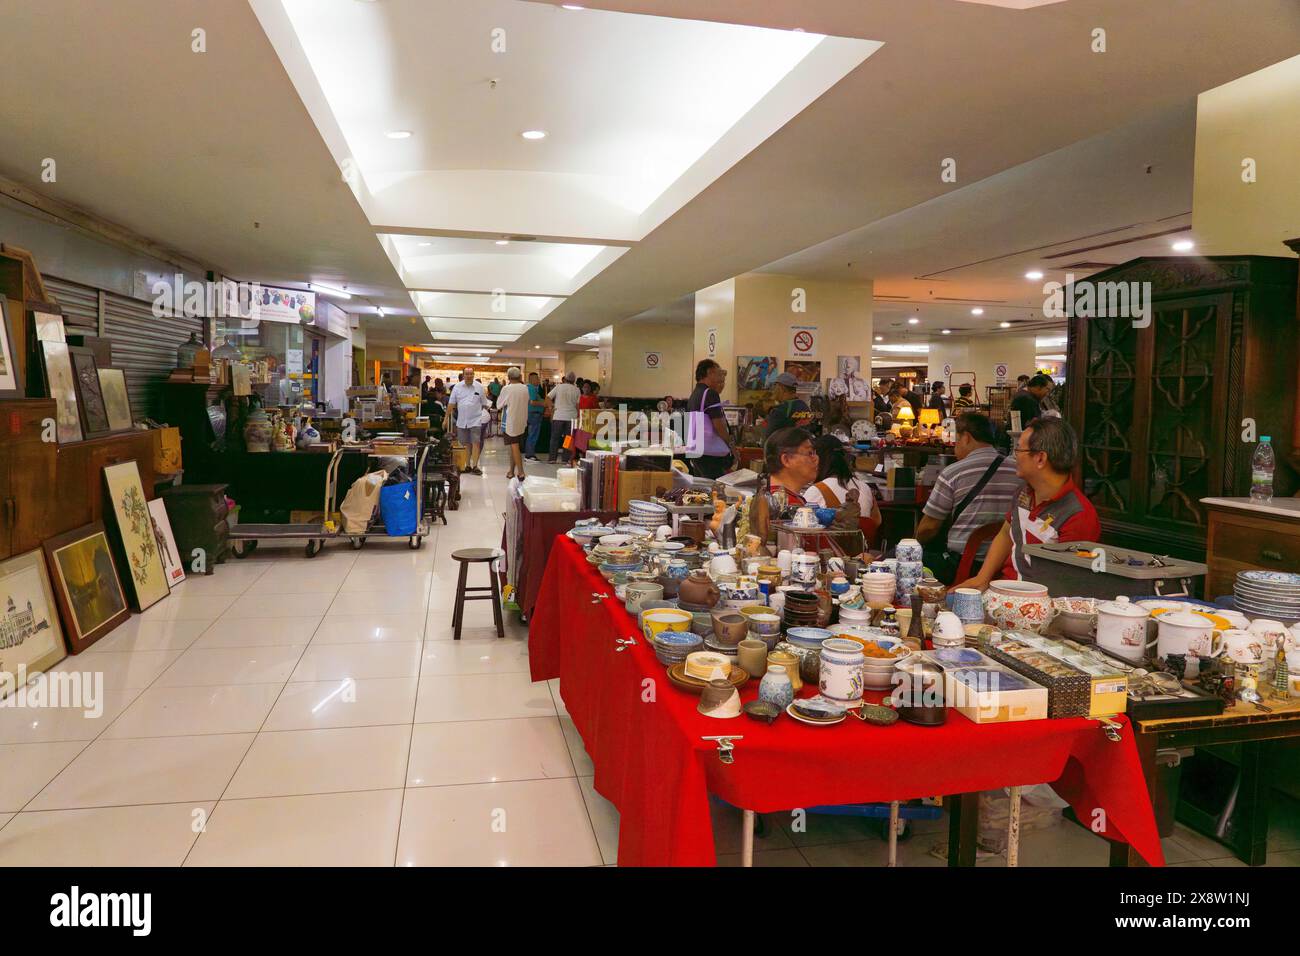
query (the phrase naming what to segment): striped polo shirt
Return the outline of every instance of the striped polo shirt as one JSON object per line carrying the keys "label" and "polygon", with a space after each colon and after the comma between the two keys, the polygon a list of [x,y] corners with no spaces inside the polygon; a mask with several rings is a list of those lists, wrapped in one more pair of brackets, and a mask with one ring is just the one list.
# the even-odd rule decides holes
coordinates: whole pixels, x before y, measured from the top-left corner
{"label": "striped polo shirt", "polygon": [[[962,553],[971,534],[985,524],[1002,522],[1012,507],[1023,483],[1017,475],[1014,455],[1007,455],[998,470],[966,508],[949,530],[947,549],[958,554]],[[924,515],[944,522],[985,473],[999,453],[993,448],[985,445],[942,471],[923,509]],[[980,559],[987,550],[986,544],[981,546]]]}

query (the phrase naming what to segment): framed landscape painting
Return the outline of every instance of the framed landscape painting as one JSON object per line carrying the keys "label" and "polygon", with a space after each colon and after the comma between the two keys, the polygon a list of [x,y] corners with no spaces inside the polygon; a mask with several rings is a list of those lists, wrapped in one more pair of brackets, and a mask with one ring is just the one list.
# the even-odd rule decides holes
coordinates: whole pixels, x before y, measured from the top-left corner
{"label": "framed landscape painting", "polygon": [[54,595],[42,551],[36,550],[0,562],[0,698],[5,697],[32,676],[49,668],[67,656]]}
{"label": "framed landscape painting", "polygon": [[126,586],[127,595],[136,610],[143,611],[170,593],[152,520],[136,462],[132,460],[104,467],[104,477],[120,554],[124,563],[122,579]]}
{"label": "framed landscape painting", "polygon": [[77,654],[110,632],[130,616],[104,525],[96,522],[44,541],[43,546],[59,609],[63,619],[66,642],[71,653]]}

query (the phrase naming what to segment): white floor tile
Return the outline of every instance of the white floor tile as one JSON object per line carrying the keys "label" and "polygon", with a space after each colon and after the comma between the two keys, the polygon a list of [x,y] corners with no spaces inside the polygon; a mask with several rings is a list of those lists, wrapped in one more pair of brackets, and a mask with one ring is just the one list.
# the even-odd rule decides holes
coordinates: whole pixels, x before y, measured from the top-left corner
{"label": "white floor tile", "polygon": [[141,692],[137,690],[112,689],[104,687],[102,704],[96,704],[99,712],[97,717],[93,707],[89,713],[81,707],[57,708],[6,707],[0,710],[0,744],[15,743],[32,743],[62,741],[88,741],[97,737],[114,722],[128,704]]}
{"label": "white floor tile", "polygon": [[539,780],[464,786],[413,788],[406,791],[397,861],[402,866],[598,866],[602,860],[576,778],[560,780]]}
{"label": "white floor tile", "polygon": [[533,684],[528,674],[510,674],[463,675],[459,676],[427,675],[420,678],[415,722],[432,722],[558,716],[545,683]]}
{"label": "white floor tile", "polygon": [[615,806],[595,791],[592,776],[579,777],[583,797],[594,831],[603,861],[606,865],[617,864],[618,839],[620,820],[620,814]]}
{"label": "white floor tile", "polygon": [[411,723],[413,715],[418,683],[416,678],[339,680],[286,684],[263,729],[269,731],[367,726]]}
{"label": "white floor tile", "polygon": [[311,642],[321,620],[321,616],[307,616],[298,618],[265,618],[239,619],[221,618],[211,624],[191,646],[195,648],[211,649],[225,647],[251,647],[305,645]]}
{"label": "white floor tile", "polygon": [[280,684],[288,679],[304,650],[304,645],[287,646],[231,647],[208,648],[191,647],[156,681],[154,687],[210,686],[232,684]]}
{"label": "white floor tile", "polygon": [[528,718],[416,724],[411,746],[406,785],[410,787],[435,786],[520,780],[571,777],[576,773],[556,718]]}
{"label": "white floor tile", "polygon": [[76,658],[82,658],[99,653],[114,652],[129,652],[151,650],[185,650],[210,626],[208,621],[183,621],[145,620],[141,615],[134,615],[120,626],[98,641]]}
{"label": "white floor tile", "polygon": [[131,652],[112,652],[96,654],[84,654],[66,658],[52,669],[51,673],[63,673],[102,674],[104,686],[110,689],[133,690],[147,687],[183,654],[182,650],[162,651],[142,651]]}
{"label": "white floor tile", "polygon": [[278,797],[243,800],[223,800],[212,814],[187,861],[187,866],[392,866],[400,822],[403,790],[391,790]]}
{"label": "white floor tile", "polygon": [[327,618],[373,614],[390,614],[409,615],[414,628],[424,616],[426,607],[426,590],[422,588],[401,591],[365,591],[341,592],[335,597],[326,614]]}
{"label": "white floor tile", "polygon": [[105,735],[109,738],[180,736],[203,734],[223,734],[255,732],[260,728],[281,690],[280,684],[239,684],[205,687],[155,687],[143,692],[108,729]]}
{"label": "white floor tile", "polygon": [[412,726],[400,725],[275,732],[259,734],[225,793],[225,799],[400,788],[404,785]]}
{"label": "white floor tile", "polygon": [[235,599],[222,616],[227,620],[272,618],[322,617],[331,599],[329,594],[319,594],[288,592],[271,594],[256,594],[246,593]]}
{"label": "white floor tile", "polygon": [[235,596],[243,593],[265,573],[271,565],[228,562],[217,567],[212,575],[187,573],[185,581],[173,590],[173,595],[182,592],[206,596]]}
{"label": "white floor tile", "polygon": [[385,592],[394,591],[427,592],[433,577],[432,570],[406,568],[380,569],[363,567],[355,568],[349,573],[339,589],[342,593],[363,592]]}
{"label": "white floor tile", "polygon": [[457,674],[512,673],[528,673],[529,661],[526,643],[515,640],[467,640],[463,632],[461,641],[442,641],[425,643],[420,674],[452,675]]}
{"label": "white floor tile", "polygon": [[311,682],[337,680],[351,678],[355,680],[418,677],[422,643],[312,644],[307,647],[291,678],[295,682]]}
{"label": "white floor tile", "polygon": [[310,641],[315,646],[338,644],[405,643],[418,642],[423,639],[422,620],[414,620],[408,615],[391,614],[383,615],[333,616],[324,620]]}
{"label": "white floor tile", "polygon": [[0,765],[5,769],[0,775],[0,811],[17,811],[22,809],[29,801],[85,748],[85,741],[0,745]]}
{"label": "white floor tile", "polygon": [[43,810],[203,801],[218,800],[253,739],[251,734],[134,739],[102,739],[91,744],[34,799],[27,809]]}
{"label": "white floor tile", "polygon": [[182,863],[194,842],[204,815],[212,813],[213,803],[187,803],[19,813],[0,832],[0,866],[77,867],[137,866],[174,867]]}
{"label": "white floor tile", "polygon": [[144,621],[199,621],[210,622],[220,616],[237,599],[230,595],[206,595],[192,592],[188,593],[182,587],[141,614]]}

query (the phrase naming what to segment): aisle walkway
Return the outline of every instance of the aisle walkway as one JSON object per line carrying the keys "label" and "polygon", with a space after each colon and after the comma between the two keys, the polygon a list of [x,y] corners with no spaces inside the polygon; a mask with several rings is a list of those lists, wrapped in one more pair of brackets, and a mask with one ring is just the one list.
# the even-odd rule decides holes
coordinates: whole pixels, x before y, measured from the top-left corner
{"label": "aisle walkway", "polygon": [[[450,616],[456,569],[450,551],[499,543],[508,458],[497,441],[483,457],[484,477],[465,476],[462,508],[415,553],[399,542],[372,540],[360,553],[337,543],[309,562],[298,548],[260,550],[248,559],[219,566],[214,576],[190,578],[168,599],[58,669],[104,673],[105,712],[96,720],[75,711],[0,710],[0,865],[597,865],[616,861],[617,812],[591,789],[592,769],[555,686],[529,682],[525,627],[508,614],[506,640],[495,639],[488,603],[469,604],[462,642],[451,641]],[[758,865],[881,865],[885,846],[862,820],[810,817],[807,833],[792,832],[788,815],[772,815],[757,846]],[[1022,859],[1028,864],[1105,864],[1104,845],[1072,827],[1024,837]],[[1182,830],[1164,845],[1171,863],[1204,860],[1230,865],[1222,848]],[[714,816],[720,863],[739,863],[739,813],[719,805]],[[1274,828],[1270,864],[1300,863],[1300,825],[1288,820]],[[900,848],[903,865],[943,865],[927,851],[939,840],[940,820]]]}

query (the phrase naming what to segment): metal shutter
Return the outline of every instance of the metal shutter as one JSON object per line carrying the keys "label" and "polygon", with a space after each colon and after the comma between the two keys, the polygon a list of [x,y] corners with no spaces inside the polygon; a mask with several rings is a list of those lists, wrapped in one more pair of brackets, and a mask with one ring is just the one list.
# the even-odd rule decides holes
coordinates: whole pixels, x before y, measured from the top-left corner
{"label": "metal shutter", "polygon": [[152,313],[152,303],[126,297],[110,292],[105,295],[105,334],[112,342],[114,367],[124,370],[134,417],[138,420],[145,416],[164,421],[168,419],[162,406],[161,385],[175,367],[177,349],[194,332],[202,332],[202,319],[179,316],[157,317]]}
{"label": "metal shutter", "polygon": [[64,324],[79,332],[98,334],[98,290],[92,287],[46,275],[42,277],[48,293],[62,309],[64,316]]}

